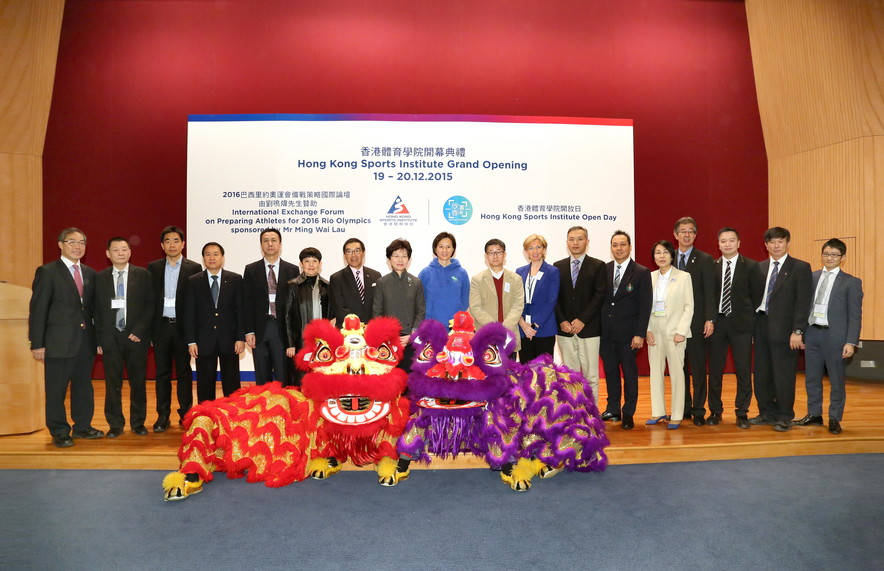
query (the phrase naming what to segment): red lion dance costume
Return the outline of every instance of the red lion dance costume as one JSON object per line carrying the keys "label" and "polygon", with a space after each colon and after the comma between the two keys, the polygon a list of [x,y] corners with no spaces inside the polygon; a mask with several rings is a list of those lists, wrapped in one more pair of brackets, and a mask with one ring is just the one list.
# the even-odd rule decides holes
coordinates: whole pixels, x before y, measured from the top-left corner
{"label": "red lion dance costume", "polygon": [[413,415],[397,445],[400,456],[395,479],[407,479],[411,460],[431,462],[431,453],[442,458],[468,452],[484,458],[491,468],[501,470],[501,479],[515,491],[528,491],[534,476],[550,478],[562,470],[603,471],[607,462],[603,449],[608,441],[588,384],[580,373],[555,365],[549,356],[543,356],[526,365],[511,362],[507,356],[513,351],[515,343],[512,333],[498,323],[488,323],[475,332],[472,318],[468,313],[460,312],[454,316],[451,334],[441,323],[425,319],[415,335],[416,355],[409,381]]}
{"label": "red lion dance costume", "polygon": [[201,491],[204,483],[212,481],[215,471],[225,472],[230,479],[245,476],[248,482],[263,482],[270,487],[279,487],[311,477],[320,480],[341,470],[341,463],[348,460],[359,466],[375,463],[381,485],[396,485],[396,440],[403,432],[409,413],[408,400],[401,396],[406,386],[406,372],[396,367],[403,353],[399,338],[400,324],[393,318],[379,317],[364,326],[356,316],[349,315],[340,331],[324,320],[315,320],[304,331],[305,346],[296,357],[298,367],[309,372],[303,377],[301,390],[274,383],[242,389],[227,397],[201,403],[190,410],[184,420],[185,432],[179,452],[180,468],[163,479],[166,501],[183,499]]}

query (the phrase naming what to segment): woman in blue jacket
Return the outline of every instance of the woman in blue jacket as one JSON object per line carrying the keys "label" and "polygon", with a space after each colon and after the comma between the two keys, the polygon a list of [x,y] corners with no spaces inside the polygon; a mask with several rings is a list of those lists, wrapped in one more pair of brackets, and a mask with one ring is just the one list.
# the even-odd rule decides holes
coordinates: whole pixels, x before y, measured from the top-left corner
{"label": "woman in blue jacket", "polygon": [[456,239],[451,233],[443,232],[435,237],[432,244],[435,257],[428,266],[421,270],[418,276],[423,285],[426,304],[426,319],[434,319],[449,327],[454,314],[459,311],[468,311],[470,282],[468,274],[454,257],[456,249]]}
{"label": "woman in blue jacket", "polygon": [[519,352],[519,361],[524,364],[543,354],[553,355],[557,330],[555,307],[559,291],[560,273],[556,268],[545,261],[547,242],[544,237],[533,233],[524,240],[523,246],[530,264],[518,268],[516,272],[523,280],[525,295],[525,306],[519,323],[522,340]]}

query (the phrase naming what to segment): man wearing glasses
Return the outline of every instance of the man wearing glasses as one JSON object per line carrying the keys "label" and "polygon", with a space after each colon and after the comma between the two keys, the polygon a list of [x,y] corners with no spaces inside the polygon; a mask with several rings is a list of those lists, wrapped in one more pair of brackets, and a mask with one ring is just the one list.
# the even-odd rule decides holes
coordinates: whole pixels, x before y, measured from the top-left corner
{"label": "man wearing glasses", "polygon": [[861,280],[839,269],[848,248],[843,241],[834,238],[827,241],[822,248],[823,269],[813,272],[814,297],[811,306],[805,338],[806,388],[808,400],[808,414],[791,424],[802,426],[823,425],[822,411],[823,397],[823,373],[827,370],[830,381],[830,397],[828,431],[833,434],[841,433],[841,421],[845,403],[845,361],[853,356],[860,335],[863,293]]}
{"label": "man wearing glasses", "polygon": [[334,319],[338,327],[343,325],[345,317],[349,314],[356,314],[363,323],[367,323],[372,316],[374,291],[377,283],[381,276],[379,272],[363,265],[365,253],[364,243],[358,238],[349,238],[342,247],[347,266],[332,275],[329,281],[330,305],[330,317]]}
{"label": "man wearing glasses", "polygon": [[[73,439],[100,439],[105,433],[91,426],[94,410],[94,395],[91,376],[96,350],[96,339],[93,321],[96,272],[80,262],[86,251],[86,235],[78,228],[67,228],[60,233],[58,240],[61,258],[37,268],[33,282],[29,318],[29,341],[33,358],[44,365],[46,402],[45,406],[46,424],[55,446],[61,448],[74,446]],[[74,422],[73,427],[68,423],[65,401],[69,383],[71,387],[71,416]]]}
{"label": "man wearing glasses", "polygon": [[524,290],[521,278],[514,272],[504,268],[506,257],[506,246],[502,240],[494,238],[488,241],[485,246],[485,257],[488,268],[471,277],[469,310],[474,320],[476,328],[491,322],[500,322],[513,333],[516,343],[516,352],[520,345],[519,322],[524,306]]}

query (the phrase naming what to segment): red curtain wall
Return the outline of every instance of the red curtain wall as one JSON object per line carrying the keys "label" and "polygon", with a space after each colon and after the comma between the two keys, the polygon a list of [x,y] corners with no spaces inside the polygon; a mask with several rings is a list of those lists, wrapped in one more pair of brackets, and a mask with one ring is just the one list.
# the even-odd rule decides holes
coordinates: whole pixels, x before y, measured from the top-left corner
{"label": "red curtain wall", "polygon": [[273,113],[381,113],[522,115],[630,118],[634,120],[636,217],[635,256],[640,263],[653,265],[648,249],[656,239],[672,238],[672,223],[682,215],[693,215],[700,224],[697,246],[717,256],[715,231],[726,224],[741,230],[745,255],[762,257],[762,235],[767,225],[767,166],[756,98],[744,3],[725,0],[517,0],[418,2],[411,0],[240,0],[96,1],[66,2],[53,98],[44,153],[44,219],[46,260],[58,255],[55,232],[72,224],[85,229],[92,245],[85,261],[98,269],[106,266],[103,243],[114,234],[132,238],[134,264],[143,265],[160,255],[158,231],[167,224],[185,225],[186,129],[188,114]]}

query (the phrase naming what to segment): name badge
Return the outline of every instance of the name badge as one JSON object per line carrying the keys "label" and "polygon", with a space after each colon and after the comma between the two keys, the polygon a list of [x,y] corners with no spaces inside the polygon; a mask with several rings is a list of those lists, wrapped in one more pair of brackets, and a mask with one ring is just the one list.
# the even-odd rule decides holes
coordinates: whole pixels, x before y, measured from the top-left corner
{"label": "name badge", "polygon": [[271,304],[276,302],[276,294],[274,293],[268,295],[269,299],[269,301]]}
{"label": "name badge", "polygon": [[172,297],[173,298],[165,297],[164,298],[164,302],[163,307],[168,308],[175,308],[176,306],[176,298]]}
{"label": "name badge", "polygon": [[125,309],[126,307],[125,299],[115,298],[111,300],[111,309]]}
{"label": "name badge", "polygon": [[827,304],[814,304],[813,316],[819,318],[826,318],[827,314]]}
{"label": "name badge", "polygon": [[654,308],[654,316],[661,317],[666,316],[665,305],[665,301],[655,301]]}
{"label": "name badge", "polygon": [[503,291],[507,293],[510,292],[510,284],[508,283],[504,283],[503,286]]}
{"label": "name badge", "polygon": [[532,322],[531,315],[527,314],[524,316],[524,320],[530,325]]}

